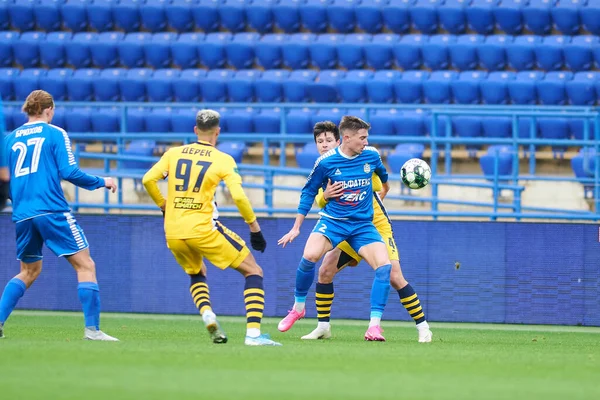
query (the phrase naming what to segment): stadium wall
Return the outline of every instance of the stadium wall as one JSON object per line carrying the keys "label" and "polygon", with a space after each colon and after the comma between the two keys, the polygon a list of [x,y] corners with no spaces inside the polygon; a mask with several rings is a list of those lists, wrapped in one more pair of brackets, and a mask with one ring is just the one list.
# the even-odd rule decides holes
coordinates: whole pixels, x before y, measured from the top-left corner
{"label": "stadium wall", "polygon": [[[430,321],[586,325],[600,326],[600,241],[598,226],[581,224],[479,222],[393,221],[404,274],[418,292]],[[78,218],[90,242],[92,255],[96,261],[102,294],[102,311],[148,313],[196,313],[188,292],[188,278],[175,262],[165,244],[161,216],[125,216],[83,215]],[[300,237],[286,249],[277,248],[276,242],[292,225],[292,219],[260,219],[269,244],[265,254],[255,254],[265,273],[266,303],[265,315],[284,316],[292,303],[295,272],[304,244],[313,224],[307,221]],[[75,275],[66,261],[55,257],[46,249],[43,274],[18,305],[22,309],[61,310],[79,310]],[[336,298],[333,310],[333,318],[367,319],[369,314],[369,297],[373,272],[362,262],[357,268],[344,270],[336,280]],[[221,315],[243,315],[243,278],[233,271],[222,271],[210,266],[208,276],[214,310]],[[14,227],[8,214],[0,215],[0,285],[4,285],[18,270],[15,254]],[[398,302],[397,293],[391,292],[384,320],[408,320],[407,314]],[[223,223],[247,238],[247,228],[241,219],[224,218]],[[309,317],[314,317],[314,285],[308,299]]]}

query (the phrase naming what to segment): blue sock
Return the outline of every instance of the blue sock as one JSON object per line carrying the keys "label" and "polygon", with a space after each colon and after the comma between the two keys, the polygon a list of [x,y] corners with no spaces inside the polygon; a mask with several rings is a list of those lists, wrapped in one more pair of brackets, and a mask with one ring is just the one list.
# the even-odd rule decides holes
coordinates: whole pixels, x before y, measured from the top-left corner
{"label": "blue sock", "polygon": [[371,317],[376,317],[381,318],[386,305],[390,290],[390,281],[391,263],[378,268],[375,272],[375,278],[372,285],[371,296],[370,298],[371,302]]}
{"label": "blue sock", "polygon": [[89,282],[80,282],[78,285],[78,296],[82,305],[85,321],[85,327],[91,328],[92,326],[99,330],[100,316],[100,303],[99,288],[97,283]]}
{"label": "blue sock", "polygon": [[0,323],[4,324],[14,309],[20,299],[26,291],[26,284],[21,280],[17,278],[12,278],[7,284],[0,300]]}
{"label": "blue sock", "polygon": [[314,280],[315,270],[315,263],[302,258],[297,270],[296,278],[295,295],[295,301],[301,303],[306,301],[306,297],[309,290]]}

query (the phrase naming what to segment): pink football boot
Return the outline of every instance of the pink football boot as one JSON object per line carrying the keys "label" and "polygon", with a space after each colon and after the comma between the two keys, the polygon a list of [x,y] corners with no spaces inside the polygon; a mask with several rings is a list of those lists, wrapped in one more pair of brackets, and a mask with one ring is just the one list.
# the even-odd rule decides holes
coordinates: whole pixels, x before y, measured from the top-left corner
{"label": "pink football boot", "polygon": [[300,312],[298,312],[293,309],[289,311],[287,316],[283,319],[282,319],[278,325],[278,330],[282,332],[286,332],[287,331],[293,326],[296,321],[305,317],[306,310],[305,309]]}
{"label": "pink football boot", "polygon": [[381,327],[377,325],[377,326],[370,326],[366,332],[364,337],[366,341],[379,341],[383,342],[387,340],[382,336],[383,331]]}

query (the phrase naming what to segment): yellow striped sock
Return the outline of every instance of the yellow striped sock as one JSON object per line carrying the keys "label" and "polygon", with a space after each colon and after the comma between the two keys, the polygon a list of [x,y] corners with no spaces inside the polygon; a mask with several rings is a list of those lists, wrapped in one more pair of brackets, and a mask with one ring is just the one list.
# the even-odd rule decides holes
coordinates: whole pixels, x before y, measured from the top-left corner
{"label": "yellow striped sock", "polygon": [[334,299],[334,290],[333,283],[324,284],[322,283],[317,283],[316,288],[316,298],[315,298],[318,320],[320,322],[329,322],[330,320],[332,304]]}
{"label": "yellow striped sock", "polygon": [[264,301],[263,278],[257,275],[251,275],[246,278],[246,283],[244,293],[244,298],[247,321],[247,329],[260,329],[262,319],[264,310]]}

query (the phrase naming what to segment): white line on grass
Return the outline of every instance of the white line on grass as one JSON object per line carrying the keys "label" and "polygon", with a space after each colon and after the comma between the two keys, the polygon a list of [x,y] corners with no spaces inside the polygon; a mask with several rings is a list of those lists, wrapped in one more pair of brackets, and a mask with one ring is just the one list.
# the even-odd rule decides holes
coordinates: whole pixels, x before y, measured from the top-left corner
{"label": "white line on grass", "polygon": [[[489,330],[504,331],[521,331],[554,332],[593,333],[600,333],[600,327],[565,326],[559,325],[525,325],[503,324],[473,323],[462,323],[430,322],[432,328],[451,329]],[[176,315],[154,314],[114,313],[102,313],[102,318],[138,319],[155,320],[197,320],[201,318],[197,315]],[[12,313],[16,315],[47,317],[77,317],[81,318],[82,314],[78,312],[66,312],[23,310],[19,310]],[[356,320],[332,320],[332,325],[355,326],[365,326],[368,321]],[[382,325],[389,328],[394,327],[414,327],[414,323],[407,321],[383,321]],[[219,320],[223,322],[240,322],[244,320],[244,317],[221,316]],[[301,320],[296,324],[307,325],[314,325],[317,320]],[[279,322],[280,318],[264,318],[264,322],[273,323]]]}

